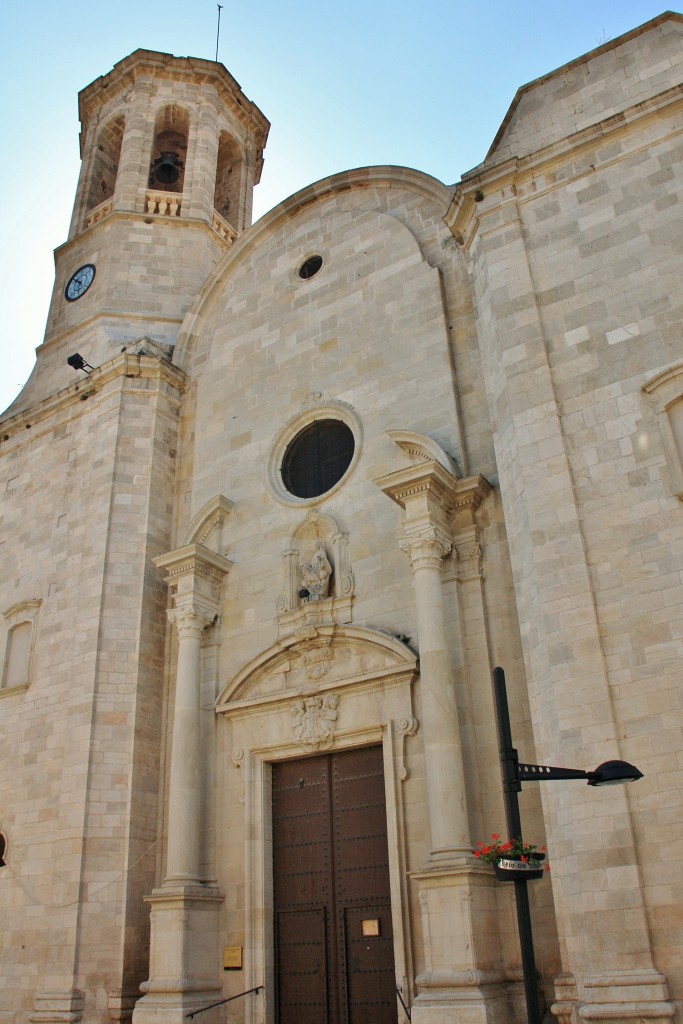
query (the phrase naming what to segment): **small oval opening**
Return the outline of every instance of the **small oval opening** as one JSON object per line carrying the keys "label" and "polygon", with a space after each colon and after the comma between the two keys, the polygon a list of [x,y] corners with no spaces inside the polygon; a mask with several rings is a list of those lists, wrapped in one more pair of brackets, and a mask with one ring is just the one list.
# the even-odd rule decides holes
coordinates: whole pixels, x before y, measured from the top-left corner
{"label": "small oval opening", "polygon": [[309,257],[303,262],[298,271],[300,278],[307,280],[311,278],[319,272],[323,264],[323,260],[321,256],[316,254]]}

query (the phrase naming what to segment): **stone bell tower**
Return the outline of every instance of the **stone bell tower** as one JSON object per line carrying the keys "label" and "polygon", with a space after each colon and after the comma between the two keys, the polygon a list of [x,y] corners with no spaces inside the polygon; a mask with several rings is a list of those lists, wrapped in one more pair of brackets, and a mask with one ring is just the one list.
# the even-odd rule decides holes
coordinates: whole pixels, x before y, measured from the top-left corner
{"label": "stone bell tower", "polygon": [[34,404],[64,387],[66,357],[77,351],[95,368],[141,337],[163,345],[173,345],[185,312],[215,263],[251,221],[253,188],[260,178],[269,123],[221,64],[196,58],[185,58],[139,49],[84,89],[79,96],[82,164],[68,240],[55,253],[56,277],[43,346],[39,347],[36,368],[11,411]]}

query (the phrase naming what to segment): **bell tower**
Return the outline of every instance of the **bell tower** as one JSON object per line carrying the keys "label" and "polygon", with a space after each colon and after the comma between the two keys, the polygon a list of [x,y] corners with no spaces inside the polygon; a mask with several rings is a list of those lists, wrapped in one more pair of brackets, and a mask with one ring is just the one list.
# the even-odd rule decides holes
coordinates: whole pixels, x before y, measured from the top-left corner
{"label": "bell tower", "polygon": [[90,366],[99,366],[141,337],[172,347],[189,305],[216,262],[251,222],[253,188],[260,178],[269,123],[221,63],[138,49],[79,93],[81,169],[68,240],[55,251],[56,275],[44,341],[38,350],[36,367],[11,411],[25,408],[65,387],[65,358],[78,350]]}

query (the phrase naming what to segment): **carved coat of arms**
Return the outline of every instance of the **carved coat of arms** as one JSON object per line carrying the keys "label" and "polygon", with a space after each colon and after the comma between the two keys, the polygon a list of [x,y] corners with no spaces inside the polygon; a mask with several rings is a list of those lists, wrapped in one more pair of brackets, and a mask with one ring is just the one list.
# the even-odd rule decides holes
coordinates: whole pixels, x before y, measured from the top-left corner
{"label": "carved coat of arms", "polygon": [[292,727],[295,738],[308,748],[318,750],[326,749],[332,744],[338,712],[339,698],[337,694],[330,693],[323,696],[310,696],[296,701],[291,705]]}

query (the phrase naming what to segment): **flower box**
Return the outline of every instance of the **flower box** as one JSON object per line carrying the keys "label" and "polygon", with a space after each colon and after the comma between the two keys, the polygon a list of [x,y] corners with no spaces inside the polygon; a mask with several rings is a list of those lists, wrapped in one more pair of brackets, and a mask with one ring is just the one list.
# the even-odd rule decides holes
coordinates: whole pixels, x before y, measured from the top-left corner
{"label": "flower box", "polygon": [[545,853],[534,852],[532,859],[525,861],[508,858],[501,858],[493,864],[496,877],[500,881],[533,880],[542,878],[544,873],[543,866],[539,863],[545,859]]}

